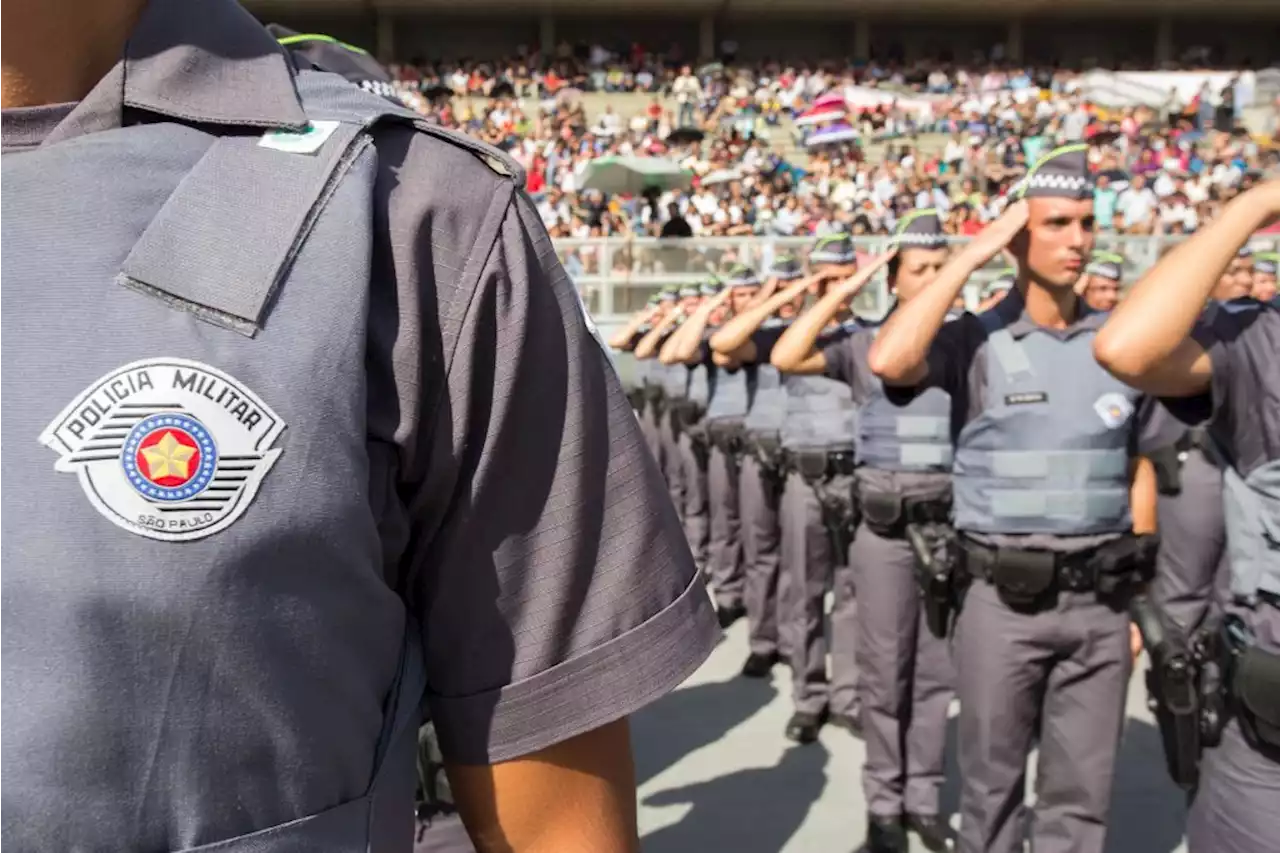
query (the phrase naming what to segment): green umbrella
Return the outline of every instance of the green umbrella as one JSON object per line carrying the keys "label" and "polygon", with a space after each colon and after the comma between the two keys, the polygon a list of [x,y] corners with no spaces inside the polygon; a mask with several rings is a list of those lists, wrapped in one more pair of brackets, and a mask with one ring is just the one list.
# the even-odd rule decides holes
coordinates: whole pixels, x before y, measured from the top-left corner
{"label": "green umbrella", "polygon": [[590,162],[585,170],[582,186],[584,190],[592,189],[611,194],[627,194],[638,195],[647,190],[685,189],[691,186],[693,173],[669,159],[652,157],[622,156],[608,156]]}

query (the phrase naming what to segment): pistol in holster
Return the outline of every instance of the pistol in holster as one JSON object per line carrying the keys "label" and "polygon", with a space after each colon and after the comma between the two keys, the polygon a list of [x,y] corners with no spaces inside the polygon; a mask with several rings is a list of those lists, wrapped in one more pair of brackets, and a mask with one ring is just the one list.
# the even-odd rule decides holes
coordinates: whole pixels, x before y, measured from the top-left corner
{"label": "pistol in holster", "polygon": [[811,484],[820,506],[822,521],[834,551],[835,560],[843,564],[847,562],[849,549],[858,523],[857,509],[852,490],[837,486],[838,481],[833,481],[829,479]]}
{"label": "pistol in holster", "polygon": [[959,603],[962,587],[959,569],[960,561],[960,546],[958,534],[948,523],[936,522],[910,523],[905,526],[905,537],[911,548],[914,559],[917,581],[920,588],[927,627],[935,637],[945,638],[949,635]]}
{"label": "pistol in holster", "polygon": [[685,429],[689,437],[692,451],[698,468],[705,473],[708,467],[710,452],[710,444],[705,427],[702,423],[686,425]]}
{"label": "pistol in holster", "polygon": [[755,455],[760,466],[763,487],[771,504],[776,505],[783,491],[788,473],[779,437],[775,435],[757,435],[753,441]]}
{"label": "pistol in holster", "polygon": [[1151,663],[1145,677],[1149,706],[1157,720],[1169,773],[1174,782],[1187,791],[1198,785],[1200,760],[1204,748],[1218,743],[1224,722],[1224,698],[1218,664],[1220,657],[1217,629],[1200,631],[1190,636],[1171,621],[1146,596],[1137,596],[1130,603],[1130,615],[1140,632]]}

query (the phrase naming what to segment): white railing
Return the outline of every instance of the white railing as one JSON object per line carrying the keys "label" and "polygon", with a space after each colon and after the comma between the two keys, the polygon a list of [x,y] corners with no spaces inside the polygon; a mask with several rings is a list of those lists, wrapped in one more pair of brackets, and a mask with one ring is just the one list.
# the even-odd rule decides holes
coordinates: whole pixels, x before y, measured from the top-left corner
{"label": "white railing", "polygon": [[[744,237],[671,239],[614,237],[554,240],[555,248],[571,279],[576,283],[592,315],[603,325],[613,325],[643,306],[650,296],[663,287],[704,280],[742,262],[763,271],[778,254],[790,253],[803,260],[815,239],[809,238],[748,236]],[[1118,253],[1126,258],[1124,282],[1131,283],[1156,261],[1166,248],[1182,238],[1109,235],[1099,235],[1096,248]],[[860,293],[854,307],[858,314],[880,317],[888,307],[888,293],[882,279]],[[1005,267],[998,258],[974,276],[966,292],[966,300],[972,307],[982,286]],[[887,237],[854,238],[859,253],[874,254],[885,249]],[[1255,250],[1280,247],[1280,236],[1255,240]],[[964,242],[963,238],[952,238],[955,243]]]}

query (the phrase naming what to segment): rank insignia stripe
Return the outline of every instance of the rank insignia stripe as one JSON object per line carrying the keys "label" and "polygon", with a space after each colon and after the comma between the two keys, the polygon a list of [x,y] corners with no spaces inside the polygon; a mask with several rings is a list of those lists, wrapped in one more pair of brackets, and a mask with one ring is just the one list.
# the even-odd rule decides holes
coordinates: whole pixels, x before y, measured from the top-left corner
{"label": "rank insignia stripe", "polygon": [[55,472],[76,474],[88,500],[108,520],[131,533],[162,541],[189,541],[206,537],[226,528],[243,515],[282,451],[274,445],[286,427],[281,418],[239,381],[210,365],[184,359],[160,358],[133,362],[98,379],[61,411],[40,436],[39,442],[59,454],[54,466]]}

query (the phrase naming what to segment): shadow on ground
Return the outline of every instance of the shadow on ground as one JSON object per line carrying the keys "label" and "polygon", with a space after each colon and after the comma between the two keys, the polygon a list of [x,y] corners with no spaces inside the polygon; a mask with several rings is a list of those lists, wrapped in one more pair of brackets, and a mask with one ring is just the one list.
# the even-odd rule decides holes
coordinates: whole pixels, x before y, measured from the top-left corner
{"label": "shadow on ground", "polygon": [[1116,765],[1107,844],[1107,853],[1169,853],[1178,849],[1183,840],[1186,812],[1186,796],[1167,776],[1159,729],[1145,720],[1128,718]]}
{"label": "shadow on ground", "polygon": [[649,806],[663,806],[687,803],[693,807],[680,822],[649,834],[641,841],[644,853],[687,853],[691,851],[733,851],[737,853],[777,853],[797,831],[826,785],[825,770],[829,756],[820,744],[788,748],[776,766],[741,770],[707,781],[657,793],[643,801]]}
{"label": "shadow on ground", "polygon": [[674,692],[632,716],[630,722],[638,787],[690,753],[717,740],[774,700],[776,692],[768,680],[736,677],[725,681],[690,685]]}

